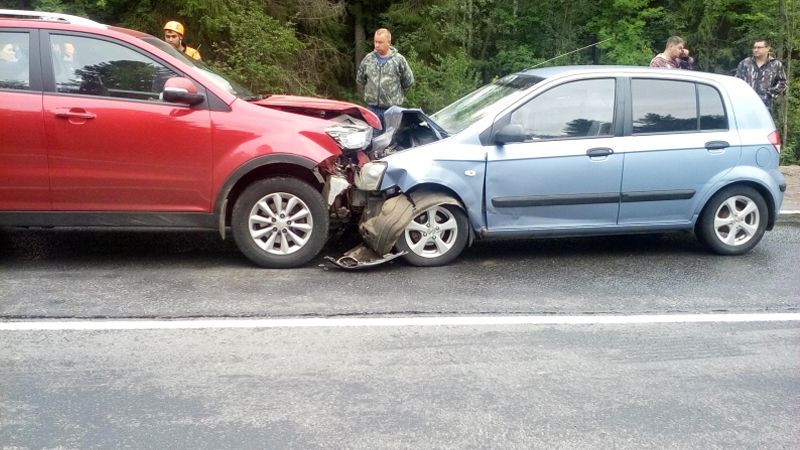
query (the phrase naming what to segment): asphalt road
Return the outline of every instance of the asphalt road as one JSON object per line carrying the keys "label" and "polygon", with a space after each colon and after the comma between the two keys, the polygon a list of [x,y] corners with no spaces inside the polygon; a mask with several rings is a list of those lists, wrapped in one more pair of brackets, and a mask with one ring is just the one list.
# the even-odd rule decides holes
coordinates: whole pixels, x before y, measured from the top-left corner
{"label": "asphalt road", "polygon": [[800,325],[780,322],[749,324],[695,324],[643,325],[410,327],[175,331],[16,332],[0,334],[0,447],[7,449],[364,449],[598,449],[619,448],[640,449],[797,448],[800,380]]}
{"label": "asphalt road", "polygon": [[[376,449],[559,448],[795,448],[800,440],[800,321],[759,322],[754,320],[737,323],[656,323],[606,324],[382,326],[101,330],[0,330],[0,449],[297,449],[330,448]],[[127,319],[183,319],[233,317],[281,320],[300,317],[353,318],[574,316],[687,315],[800,313],[800,216],[784,217],[753,252],[740,257],[717,257],[706,252],[687,234],[475,244],[452,266],[420,270],[399,262],[363,273],[320,268],[321,259],[305,268],[280,271],[253,268],[234,248],[208,233],[123,233],[0,229],[0,325],[22,321],[34,325],[68,317],[73,324],[129,323]]]}
{"label": "asphalt road", "polygon": [[[265,270],[252,266],[237,250],[233,242],[222,242],[214,233],[139,233],[27,230],[0,230],[0,318],[133,317],[258,317],[433,314],[651,313],[734,311],[796,311],[800,294],[800,216],[785,216],[751,253],[738,257],[722,257],[706,253],[692,236],[684,233],[639,236],[477,243],[451,265],[439,268],[415,268],[399,262],[365,272],[349,272],[338,269],[323,270],[321,259],[305,268],[289,270]],[[342,249],[328,248],[330,254]]]}

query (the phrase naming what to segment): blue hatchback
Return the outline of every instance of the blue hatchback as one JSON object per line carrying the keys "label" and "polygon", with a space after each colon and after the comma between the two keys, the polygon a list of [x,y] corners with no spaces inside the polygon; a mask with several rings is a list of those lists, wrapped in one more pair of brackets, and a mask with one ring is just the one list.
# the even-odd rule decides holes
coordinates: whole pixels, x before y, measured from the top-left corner
{"label": "blue hatchback", "polygon": [[359,226],[363,238],[379,255],[399,251],[413,265],[432,266],[450,263],[474,239],[617,234],[692,229],[707,248],[720,254],[735,255],[750,251],[774,225],[787,186],[779,168],[780,139],[768,110],[750,87],[734,77],[695,72],[632,67],[577,66],[536,69],[511,75],[476,90],[428,118],[421,111],[396,109],[385,138],[374,140],[383,158],[365,165],[356,179],[356,187],[373,194]]}

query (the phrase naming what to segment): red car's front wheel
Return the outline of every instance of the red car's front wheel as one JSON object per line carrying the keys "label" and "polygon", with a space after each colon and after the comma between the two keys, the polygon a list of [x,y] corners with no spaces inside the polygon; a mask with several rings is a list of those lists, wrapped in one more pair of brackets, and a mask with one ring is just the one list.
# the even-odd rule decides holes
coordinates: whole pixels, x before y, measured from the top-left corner
{"label": "red car's front wheel", "polygon": [[235,203],[232,218],[232,228],[234,239],[242,253],[258,265],[269,268],[288,268],[301,266],[307,263],[318,254],[326,242],[329,224],[329,218],[324,200],[318,191],[303,181],[294,178],[278,177],[258,181],[247,187]]}

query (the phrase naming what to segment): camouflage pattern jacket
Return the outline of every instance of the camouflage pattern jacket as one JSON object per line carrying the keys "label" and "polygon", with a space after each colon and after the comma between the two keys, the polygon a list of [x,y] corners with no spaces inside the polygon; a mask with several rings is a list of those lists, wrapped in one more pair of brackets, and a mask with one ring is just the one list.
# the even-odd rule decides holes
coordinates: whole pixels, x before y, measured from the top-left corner
{"label": "camouflage pattern jacket", "polygon": [[663,53],[658,53],[651,61],[649,66],[661,68],[691,70],[693,67],[694,59],[690,56],[682,58],[670,59],[663,55]]}
{"label": "camouflage pattern jacket", "polygon": [[357,75],[357,83],[364,87],[364,97],[366,104],[383,108],[387,108],[394,105],[401,106],[408,91],[414,82],[414,76],[406,60],[395,48],[391,47],[390,53],[383,64],[379,63],[377,52],[373,51],[364,57],[360,65]]}
{"label": "camouflage pattern jacket", "polygon": [[786,75],[782,63],[776,59],[770,59],[759,68],[753,56],[740,61],[735,76],[745,81],[755,90],[766,106],[771,108],[773,99],[786,91]]}

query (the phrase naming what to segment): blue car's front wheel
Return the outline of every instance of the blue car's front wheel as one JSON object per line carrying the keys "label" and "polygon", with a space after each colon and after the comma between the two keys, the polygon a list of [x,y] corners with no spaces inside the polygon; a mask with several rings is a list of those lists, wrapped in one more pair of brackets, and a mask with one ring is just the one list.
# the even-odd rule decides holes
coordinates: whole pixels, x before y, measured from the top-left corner
{"label": "blue car's front wheel", "polygon": [[417,266],[438,266],[445,265],[453,261],[463,250],[467,243],[469,230],[468,221],[464,212],[460,207],[453,205],[437,205],[426,210],[414,217],[398,240],[396,249],[408,252],[403,258],[411,264]]}

